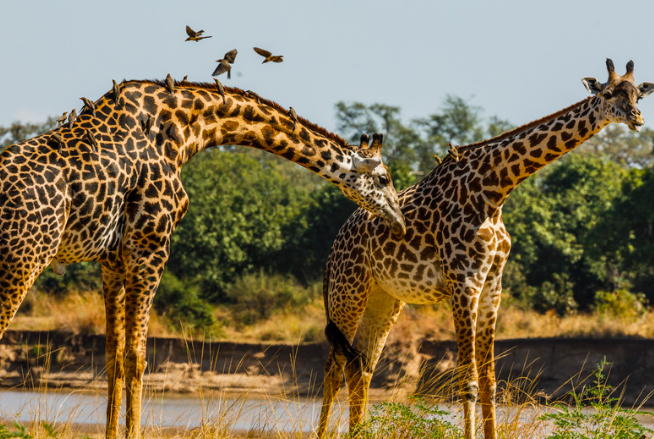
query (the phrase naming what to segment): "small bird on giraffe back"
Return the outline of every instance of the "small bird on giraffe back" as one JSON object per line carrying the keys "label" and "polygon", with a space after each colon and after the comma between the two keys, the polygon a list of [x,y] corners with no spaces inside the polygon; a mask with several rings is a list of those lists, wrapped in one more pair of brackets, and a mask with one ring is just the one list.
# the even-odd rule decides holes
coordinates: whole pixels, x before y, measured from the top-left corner
{"label": "small bird on giraffe back", "polygon": [[68,116],[68,128],[71,129],[72,129],[72,127],[77,118],[77,116],[76,109],[72,109]]}
{"label": "small bird on giraffe back", "polygon": [[169,74],[168,74],[165,81],[166,83],[166,87],[171,94],[173,94],[175,91],[175,86],[174,81],[171,75]]}
{"label": "small bird on giraffe back", "polygon": [[66,122],[68,113],[66,110],[62,115],[58,117],[56,121],[57,121],[58,127],[60,127]]}
{"label": "small bird on giraffe back", "polygon": [[223,99],[223,105],[225,102],[225,94],[223,85],[220,82],[217,78],[214,78],[218,92],[221,95]]}
{"label": "small bird on giraffe back", "polygon": [[85,97],[84,97],[79,98],[83,101],[85,108],[89,110],[92,116],[95,116],[95,104],[89,99]]}

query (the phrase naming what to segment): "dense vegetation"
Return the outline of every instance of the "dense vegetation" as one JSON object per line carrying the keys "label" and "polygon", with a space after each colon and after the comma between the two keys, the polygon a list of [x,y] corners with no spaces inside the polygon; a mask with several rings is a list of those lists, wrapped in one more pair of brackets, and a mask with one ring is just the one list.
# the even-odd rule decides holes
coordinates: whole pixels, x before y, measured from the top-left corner
{"label": "dense vegetation", "polygon": [[[337,231],[356,206],[331,185],[294,164],[256,150],[229,147],[202,152],[184,167],[182,175],[192,206],[173,237],[171,258],[154,304],[159,313],[205,328],[215,325],[214,305],[226,306],[247,321],[268,317],[274,308],[300,307],[321,294],[318,285],[331,243]],[[513,193],[504,207],[504,218],[513,240],[512,254],[504,276],[504,287],[517,304],[543,312],[553,310],[562,315],[592,309],[621,307],[634,312],[644,311],[654,296],[654,130],[633,133],[620,126],[611,126],[576,150],[524,182]],[[381,104],[337,103],[337,132],[355,144],[360,132],[384,132],[385,157],[399,190],[421,179],[435,166],[434,153],[444,157],[448,142],[459,145],[482,140],[507,130],[512,125],[496,117],[482,118],[482,110],[457,97],[448,96],[437,113],[405,123],[399,108]],[[98,264],[88,263],[72,265],[62,279],[46,269],[34,287],[56,295],[71,289],[101,289]],[[16,123],[0,130],[0,148],[50,129],[54,124],[52,119],[42,125]]]}

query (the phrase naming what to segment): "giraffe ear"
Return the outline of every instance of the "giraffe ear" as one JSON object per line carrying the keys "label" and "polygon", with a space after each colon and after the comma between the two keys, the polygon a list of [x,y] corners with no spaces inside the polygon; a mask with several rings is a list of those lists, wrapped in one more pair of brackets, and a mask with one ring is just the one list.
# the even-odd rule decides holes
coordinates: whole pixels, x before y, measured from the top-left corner
{"label": "giraffe ear", "polygon": [[596,78],[592,77],[584,77],[586,78],[582,78],[582,82],[590,94],[595,95],[601,92],[603,88],[603,84],[600,83]]}
{"label": "giraffe ear", "polygon": [[654,83],[644,82],[637,87],[640,93],[640,98],[643,98],[654,92]]}
{"label": "giraffe ear", "polygon": [[365,157],[354,150],[351,155],[354,170],[361,173],[371,173],[375,168],[381,164],[381,157]]}

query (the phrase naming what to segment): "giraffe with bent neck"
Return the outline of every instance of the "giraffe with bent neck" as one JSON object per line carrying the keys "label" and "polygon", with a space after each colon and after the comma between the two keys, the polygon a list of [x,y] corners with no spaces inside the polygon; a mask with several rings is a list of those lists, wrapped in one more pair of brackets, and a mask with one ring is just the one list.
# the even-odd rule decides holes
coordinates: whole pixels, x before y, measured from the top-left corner
{"label": "giraffe with bent neck", "polygon": [[362,136],[361,148],[349,146],[339,137],[289,112],[273,102],[234,88],[218,89],[213,85],[170,81],[128,81],[117,85],[66,125],[34,138],[8,147],[0,156],[0,338],[35,279],[49,263],[60,273],[65,264],[84,261],[98,261],[101,265],[106,314],[106,368],[108,381],[107,438],[116,438],[123,383],[127,388],[127,437],[134,438],[140,436],[142,377],[146,367],[145,348],[150,308],[169,254],[171,235],[190,204],[180,178],[181,167],[201,149],[225,144],[250,146],[271,152],[299,164],[329,180],[362,207],[383,218],[399,237],[404,233],[404,221],[388,170],[381,160],[381,135],[375,135],[369,147],[367,136]]}
{"label": "giraffe with bent neck", "polygon": [[[583,78],[583,83],[593,96],[553,114],[485,141],[457,148],[458,154],[450,155],[423,180],[400,193],[400,201],[406,222],[406,234],[399,239],[380,221],[361,209],[357,210],[339,231],[327,262],[323,287],[328,324],[325,332],[332,346],[325,366],[324,397],[318,428],[318,437],[323,438],[327,430],[332,404],[340,388],[345,370],[350,402],[350,432],[354,430],[364,417],[370,381],[388,334],[406,303],[429,304],[451,298],[458,350],[460,396],[463,402],[466,439],[475,438],[475,405],[480,395],[486,439],[496,438],[494,349],[495,328],[500,302],[502,273],[512,244],[502,219],[502,206],[513,189],[526,178],[587,140],[610,123],[623,123],[635,131],[644,123],[636,102],[654,91],[654,83],[633,84],[633,62],[629,62],[624,77],[615,73],[612,61],[608,60],[609,81],[601,85],[595,78]],[[356,348],[353,342],[358,331]]]}

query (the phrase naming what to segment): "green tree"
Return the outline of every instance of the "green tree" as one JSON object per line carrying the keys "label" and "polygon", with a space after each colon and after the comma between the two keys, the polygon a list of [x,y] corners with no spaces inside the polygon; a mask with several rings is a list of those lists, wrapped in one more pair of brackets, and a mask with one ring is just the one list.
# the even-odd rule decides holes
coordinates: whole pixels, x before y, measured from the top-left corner
{"label": "green tree", "polygon": [[282,248],[284,237],[282,232],[283,224],[291,218],[297,209],[301,193],[265,161],[258,161],[247,155],[210,150],[202,152],[183,168],[182,179],[191,203],[188,213],[172,237],[171,253],[168,268],[178,279],[199,285],[201,297],[214,302],[224,299],[225,288],[243,273],[256,268],[269,266],[274,253]]}
{"label": "green tree", "polygon": [[[554,308],[563,314],[578,306],[585,308],[592,304],[596,290],[609,289],[615,283],[614,272],[606,262],[606,258],[593,250],[601,238],[592,233],[600,221],[610,210],[614,201],[621,195],[623,182],[628,178],[629,172],[612,162],[598,158],[571,155],[568,159],[552,165],[537,177],[532,177],[521,184],[508,199],[504,210],[507,227],[513,238],[510,274],[506,286],[513,289],[518,287],[510,281],[521,279],[533,288],[523,291],[532,305],[541,310]],[[516,276],[516,267],[520,267],[523,276]]]}
{"label": "green tree", "polygon": [[21,142],[28,139],[39,135],[51,130],[56,127],[57,123],[55,118],[49,117],[46,122],[42,123],[16,122],[12,123],[9,127],[0,127],[0,152],[10,145]]}
{"label": "green tree", "polygon": [[590,139],[574,153],[586,156],[601,156],[622,166],[630,168],[644,168],[652,166],[654,162],[654,130],[648,128],[644,128],[639,132],[632,131],[621,125],[612,124]]}
{"label": "green tree", "polygon": [[357,208],[356,204],[343,196],[339,190],[332,185],[325,185],[311,194],[294,220],[285,227],[285,235],[288,239],[279,253],[274,259],[277,263],[276,270],[281,273],[290,273],[305,284],[322,278],[324,267],[333,242],[340,228]]}
{"label": "green tree", "polygon": [[495,136],[511,128],[510,123],[492,116],[487,123],[483,122],[480,108],[472,105],[464,99],[449,94],[445,99],[439,112],[423,118],[415,119],[406,124],[401,121],[401,108],[377,103],[369,105],[355,102],[350,104],[338,102],[336,106],[337,130],[353,143],[357,143],[361,133],[383,132],[385,136],[384,145],[384,161],[391,171],[396,188],[401,189],[415,183],[428,174],[435,167],[434,153],[444,157],[448,148],[447,144],[461,145],[471,143]]}
{"label": "green tree", "polygon": [[624,182],[622,195],[611,207],[610,211],[600,218],[599,222],[593,231],[597,245],[595,249],[596,254],[601,255],[612,268],[616,279],[614,283],[615,289],[630,287],[637,293],[644,293],[650,301],[654,301],[654,168],[650,167],[643,170],[634,169],[630,171],[629,178]]}
{"label": "green tree", "polygon": [[474,106],[464,99],[453,95],[447,95],[441,107],[441,111],[424,118],[414,120],[414,124],[420,131],[423,144],[428,146],[421,149],[419,169],[424,173],[430,172],[433,167],[433,153],[439,154],[442,158],[449,148],[448,143],[457,146],[469,144],[493,137],[511,129],[512,125],[507,121],[501,119],[496,116],[491,117],[488,122],[484,123],[481,115],[483,110],[479,107]]}

